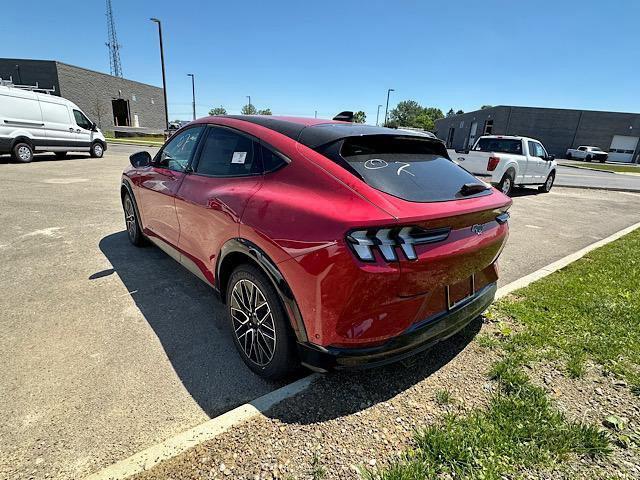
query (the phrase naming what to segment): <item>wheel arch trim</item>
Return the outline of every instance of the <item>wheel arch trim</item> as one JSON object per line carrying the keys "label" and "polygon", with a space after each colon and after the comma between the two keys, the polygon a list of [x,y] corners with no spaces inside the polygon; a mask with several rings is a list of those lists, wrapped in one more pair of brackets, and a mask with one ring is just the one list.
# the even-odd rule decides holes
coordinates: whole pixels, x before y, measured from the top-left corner
{"label": "wheel arch trim", "polygon": [[300,310],[294,297],[293,292],[282,274],[276,265],[264,251],[254,243],[246,239],[238,237],[230,239],[222,246],[216,262],[215,287],[220,293],[221,300],[226,303],[226,285],[223,285],[221,281],[225,260],[229,255],[236,254],[240,254],[246,257],[260,268],[267,276],[274,286],[285,307],[288,314],[291,326],[296,336],[297,342],[308,342],[307,334]]}

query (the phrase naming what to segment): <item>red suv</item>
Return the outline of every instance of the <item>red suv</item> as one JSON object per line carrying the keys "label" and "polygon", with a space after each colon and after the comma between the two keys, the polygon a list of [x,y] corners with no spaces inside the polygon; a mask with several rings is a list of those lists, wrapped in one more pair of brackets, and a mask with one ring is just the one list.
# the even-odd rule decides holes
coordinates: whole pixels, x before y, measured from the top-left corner
{"label": "red suv", "polygon": [[419,133],[326,120],[260,116],[215,116],[197,120],[177,131],[153,159],[148,152],[135,153],[122,177],[121,194],[129,239],[137,247],[149,239],[218,292],[228,308],[230,330],[242,359],[255,373],[268,378],[282,377],[300,363],[316,371],[379,365],[417,353],[456,333],[486,309],[494,298],[498,273],[496,262],[508,236],[508,212],[511,200],[451,161],[443,142]]}

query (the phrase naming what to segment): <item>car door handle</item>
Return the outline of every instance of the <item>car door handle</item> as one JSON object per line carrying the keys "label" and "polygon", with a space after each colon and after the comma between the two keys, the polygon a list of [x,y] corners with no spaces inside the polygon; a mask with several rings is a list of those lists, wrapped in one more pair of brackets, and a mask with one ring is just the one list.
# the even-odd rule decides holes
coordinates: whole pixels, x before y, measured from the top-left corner
{"label": "car door handle", "polygon": [[207,207],[210,209],[215,210],[222,210],[223,206],[221,202],[216,198],[210,198],[207,203]]}
{"label": "car door handle", "polygon": [[70,127],[69,130],[70,132],[74,132],[74,128],[72,127]]}
{"label": "car door handle", "polygon": [[82,130],[80,129],[76,129],[76,133],[82,133]]}

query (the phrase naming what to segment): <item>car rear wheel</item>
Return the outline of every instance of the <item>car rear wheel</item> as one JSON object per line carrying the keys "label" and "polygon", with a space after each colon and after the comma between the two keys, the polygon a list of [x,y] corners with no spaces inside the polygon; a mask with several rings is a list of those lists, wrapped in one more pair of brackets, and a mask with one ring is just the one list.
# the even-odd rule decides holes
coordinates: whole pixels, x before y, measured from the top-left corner
{"label": "car rear wheel", "polygon": [[102,157],[104,153],[104,149],[103,145],[99,142],[95,142],[91,145],[90,154],[92,158],[100,158]]}
{"label": "car rear wheel", "polygon": [[57,159],[62,159],[66,158],[67,152],[55,152],[55,155]]}
{"label": "car rear wheel", "polygon": [[538,190],[543,193],[548,193],[551,189],[553,185],[555,177],[555,172],[551,172],[548,176],[544,184],[539,187]]}
{"label": "car rear wheel", "polygon": [[498,186],[499,190],[504,194],[508,196],[510,195],[513,189],[514,176],[511,171],[507,171],[502,178]]}
{"label": "car rear wheel", "polygon": [[298,366],[294,354],[294,346],[286,314],[275,289],[267,277],[257,268],[251,265],[240,265],[232,274],[227,286],[226,300],[231,330],[235,345],[244,363],[255,373],[265,378],[273,380],[283,378],[289,374]]}
{"label": "car rear wheel", "polygon": [[144,245],[144,236],[142,232],[133,201],[129,193],[126,193],[123,199],[123,207],[125,219],[125,223],[129,240],[133,245],[140,247]]}
{"label": "car rear wheel", "polygon": [[33,159],[33,148],[28,143],[20,142],[14,145],[12,153],[14,158],[19,162],[24,163],[30,163]]}

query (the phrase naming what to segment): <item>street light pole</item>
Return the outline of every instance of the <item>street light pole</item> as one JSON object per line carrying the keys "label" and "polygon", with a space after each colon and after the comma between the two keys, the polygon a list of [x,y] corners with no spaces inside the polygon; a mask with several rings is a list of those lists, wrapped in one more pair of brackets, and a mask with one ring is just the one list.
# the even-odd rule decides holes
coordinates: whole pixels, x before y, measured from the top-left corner
{"label": "street light pole", "polygon": [[385,113],[385,120],[384,125],[385,127],[387,123],[388,113],[389,100],[390,92],[395,91],[394,89],[388,89],[387,95],[387,99]]}
{"label": "street light pole", "polygon": [[164,98],[165,120],[165,125],[167,131],[169,127],[167,96],[165,68],[163,46],[162,29],[160,20],[156,18],[150,18],[150,20],[158,25],[159,41],[160,46],[161,62],[162,70],[163,90]]}
{"label": "street light pole", "polygon": [[382,106],[382,104],[379,104],[377,108],[376,125],[377,127],[379,124],[379,117],[380,109]]}
{"label": "street light pole", "polygon": [[195,81],[194,74],[188,73],[190,74],[186,74],[191,77],[192,83],[192,92],[193,112],[193,120],[197,119],[196,118],[196,109],[195,90]]}

